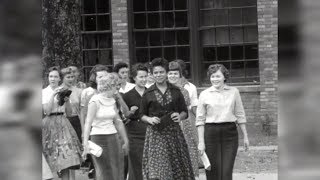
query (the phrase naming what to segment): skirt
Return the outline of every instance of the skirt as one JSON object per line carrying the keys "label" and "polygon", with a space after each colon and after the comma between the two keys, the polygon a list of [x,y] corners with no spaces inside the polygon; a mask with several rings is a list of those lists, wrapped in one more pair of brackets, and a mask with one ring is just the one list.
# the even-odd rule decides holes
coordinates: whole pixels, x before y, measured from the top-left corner
{"label": "skirt", "polygon": [[147,128],[143,154],[142,171],[143,169],[143,179],[146,180],[193,180],[195,179],[191,163],[187,145],[183,134],[181,129],[178,123],[175,123],[168,126],[164,129],[162,131],[158,131],[155,127],[149,125]]}
{"label": "skirt", "polygon": [[194,174],[196,177],[199,176],[199,155],[197,145],[197,130],[195,124],[195,117],[189,111],[189,115],[188,119],[182,120],[180,124],[182,130],[187,144],[188,146],[189,154],[191,162],[193,169]]}
{"label": "skirt", "polygon": [[208,180],[232,180],[232,176],[235,159],[237,154],[238,144],[238,136],[237,127],[235,123],[231,122],[225,123],[209,123],[205,124],[205,130],[204,134],[206,150],[205,151],[208,157],[210,162],[214,166],[210,171],[206,171],[206,176]]}
{"label": "skirt", "polygon": [[144,122],[138,121],[130,121],[126,126],[127,131],[129,140],[129,148],[130,146],[129,155],[129,180],[141,180],[143,179],[142,172],[142,165],[143,151],[145,138],[146,130],[146,126],[147,126]]}
{"label": "skirt", "polygon": [[123,156],[122,149],[120,146],[118,134],[111,134],[109,135],[91,135],[90,137],[92,142],[93,142],[102,147],[103,151],[101,156],[100,157],[96,157],[92,155],[93,160],[95,169],[95,180],[120,180],[124,179],[123,174]]}
{"label": "skirt", "polygon": [[53,179],[53,175],[49,166],[43,154],[42,155],[42,179],[45,180],[49,179]]}
{"label": "skirt", "polygon": [[75,166],[79,166],[81,161],[82,147],[78,138],[75,131],[71,125],[68,119],[63,115],[59,115],[55,116],[47,116],[43,119],[42,136],[42,141],[43,153],[50,167],[53,172],[59,172],[62,170],[74,167]]}
{"label": "skirt", "polygon": [[82,132],[81,123],[79,117],[80,116],[74,116],[70,117],[67,117],[67,118],[70,122],[75,131],[80,142],[81,144],[82,142]]}

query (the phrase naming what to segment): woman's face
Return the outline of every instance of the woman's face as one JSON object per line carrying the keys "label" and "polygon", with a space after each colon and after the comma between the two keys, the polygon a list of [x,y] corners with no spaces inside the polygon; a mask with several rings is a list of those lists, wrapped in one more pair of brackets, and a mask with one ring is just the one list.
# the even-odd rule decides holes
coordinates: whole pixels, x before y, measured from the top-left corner
{"label": "woman's face", "polygon": [[61,81],[58,71],[51,71],[48,76],[48,80],[50,85],[54,87],[58,86],[60,81]]}
{"label": "woman's face", "polygon": [[141,70],[137,71],[137,73],[136,77],[134,77],[135,84],[140,87],[145,87],[147,80],[148,73],[146,71],[142,71]]}
{"label": "woman's face", "polygon": [[167,77],[167,73],[164,67],[160,66],[155,66],[153,69],[153,76],[156,83],[161,83],[165,82]]}
{"label": "woman's face", "polygon": [[120,71],[118,72],[119,76],[121,79],[121,80],[126,81],[128,80],[128,70],[129,72],[128,68],[124,67],[118,70]]}
{"label": "woman's face", "polygon": [[63,79],[63,83],[68,86],[72,86],[74,82],[75,78],[74,74],[72,73],[70,74],[65,75]]}
{"label": "woman's face", "polygon": [[154,78],[151,72],[148,70],[148,73],[147,82],[152,83],[154,83],[154,81],[155,83]]}
{"label": "woman's face", "polygon": [[180,78],[180,72],[177,70],[170,71],[172,70],[168,71],[168,78],[169,82],[173,84],[177,84],[179,82]]}
{"label": "woman's face", "polygon": [[212,87],[213,86],[218,89],[218,88],[222,87],[225,83],[224,82],[225,78],[223,74],[219,69],[217,72],[213,73],[210,77],[210,82],[212,83]]}
{"label": "woman's face", "polygon": [[105,78],[108,74],[108,72],[106,71],[99,71],[97,72],[96,73],[96,82],[97,84],[99,80],[103,79],[104,76]]}

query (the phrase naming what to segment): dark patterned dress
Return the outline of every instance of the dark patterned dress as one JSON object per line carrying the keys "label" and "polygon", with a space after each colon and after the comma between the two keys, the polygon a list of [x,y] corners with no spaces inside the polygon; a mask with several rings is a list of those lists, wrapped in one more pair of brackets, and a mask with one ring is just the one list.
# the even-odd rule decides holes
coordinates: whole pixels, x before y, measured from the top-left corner
{"label": "dark patterned dress", "polygon": [[[180,122],[180,125],[184,135],[186,141],[188,146],[189,151],[189,155],[191,160],[192,165],[194,174],[196,177],[199,176],[199,156],[197,146],[197,139],[195,128],[195,124],[192,118],[193,118],[189,112],[189,117],[186,119]],[[187,106],[191,105],[190,104],[190,100],[189,93],[183,86],[181,87],[179,87],[183,95]]]}
{"label": "dark patterned dress", "polygon": [[[160,131],[154,126],[148,125],[146,133],[146,137],[144,147],[142,164],[143,178],[145,180],[195,180],[188,150],[188,147],[181,129],[179,123],[173,123]],[[169,83],[168,84],[168,88],[164,94],[157,88],[156,84],[152,85],[149,89],[147,89],[142,98],[140,113],[141,116],[145,115],[151,117],[155,116],[159,117],[163,116],[167,112],[188,112],[183,96],[179,88]]]}

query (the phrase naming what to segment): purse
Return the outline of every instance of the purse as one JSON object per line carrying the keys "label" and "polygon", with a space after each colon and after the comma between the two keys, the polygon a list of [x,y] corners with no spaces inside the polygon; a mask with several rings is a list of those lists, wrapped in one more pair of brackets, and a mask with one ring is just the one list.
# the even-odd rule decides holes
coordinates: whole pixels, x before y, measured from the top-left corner
{"label": "purse", "polygon": [[161,131],[168,126],[174,123],[174,122],[171,118],[171,116],[172,112],[170,112],[160,117],[160,123],[154,126],[159,130],[160,131]]}
{"label": "purse", "polygon": [[103,151],[103,150],[100,146],[89,140],[88,142],[89,148],[89,150],[90,154],[91,154],[97,157],[100,157]]}

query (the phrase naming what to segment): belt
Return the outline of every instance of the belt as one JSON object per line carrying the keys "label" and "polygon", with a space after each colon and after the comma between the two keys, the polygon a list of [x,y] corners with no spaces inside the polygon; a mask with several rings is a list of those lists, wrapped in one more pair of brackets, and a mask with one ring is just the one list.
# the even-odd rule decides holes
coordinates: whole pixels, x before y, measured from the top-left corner
{"label": "belt", "polygon": [[54,113],[50,113],[49,116],[57,116],[65,114],[62,112],[52,112]]}

